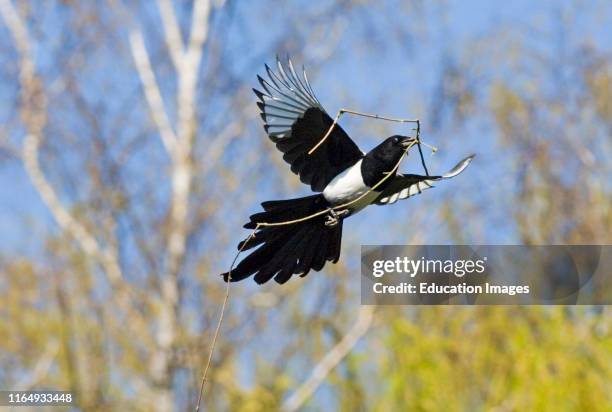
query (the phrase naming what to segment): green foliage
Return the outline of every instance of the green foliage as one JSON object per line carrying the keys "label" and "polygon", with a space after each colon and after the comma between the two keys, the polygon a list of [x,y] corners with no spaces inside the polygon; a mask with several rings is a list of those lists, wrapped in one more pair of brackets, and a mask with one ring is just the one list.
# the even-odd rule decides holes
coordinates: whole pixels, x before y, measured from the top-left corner
{"label": "green foliage", "polygon": [[389,323],[381,380],[386,388],[375,404],[376,410],[447,411],[608,411],[612,409],[612,397],[610,379],[612,375],[612,338],[610,317],[602,315],[600,310],[589,308],[573,310],[557,307],[483,307],[475,308],[429,307],[418,310],[414,321],[402,318],[393,320]]}

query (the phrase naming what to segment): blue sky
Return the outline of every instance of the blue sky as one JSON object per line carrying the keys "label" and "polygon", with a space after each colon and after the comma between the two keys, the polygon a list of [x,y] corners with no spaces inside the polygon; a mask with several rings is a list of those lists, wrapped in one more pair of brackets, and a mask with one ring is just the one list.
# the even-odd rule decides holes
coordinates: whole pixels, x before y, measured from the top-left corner
{"label": "blue sky", "polygon": [[[540,45],[545,50],[554,50],[554,44],[558,39],[558,19],[581,8],[580,2],[545,2],[519,1],[508,4],[475,0],[425,4],[417,19],[393,18],[390,14],[397,5],[393,2],[384,2],[357,9],[349,15],[333,57],[324,68],[319,68],[312,82],[320,99],[331,113],[342,107],[401,117],[420,116],[423,122],[423,138],[441,149],[439,153],[427,160],[432,171],[443,171],[468,153],[476,152],[479,157],[467,174],[424,195],[426,203],[439,201],[447,191],[466,193],[474,186],[474,178],[479,185],[486,184],[482,176],[503,176],[509,171],[486,133],[494,133],[488,126],[486,116],[474,116],[461,126],[461,136],[444,134],[458,132],[445,125],[445,130],[431,131],[431,120],[426,117],[443,62],[452,61],[461,64],[466,51],[479,47],[479,41],[493,34],[507,33],[512,36],[523,36],[533,45]],[[4,234],[0,237],[0,250],[9,254],[35,251],[50,230],[54,230],[51,219],[21,168],[12,162],[3,164],[0,170],[0,184],[10,189],[0,192],[0,225]],[[573,16],[578,24],[569,34],[568,42],[590,39],[601,49],[610,50],[610,8],[604,6],[605,2],[588,2],[593,10],[608,11]],[[248,32],[254,42],[264,44],[274,37],[274,27],[270,30],[271,23],[294,24],[286,16],[296,16],[281,7],[275,10],[260,10],[250,26],[237,28],[233,26],[228,34],[228,46],[235,42],[237,47],[249,47],[238,33]],[[392,132],[402,132],[394,125],[371,125],[369,120],[343,118],[342,124],[363,147],[372,147],[381,136],[362,133],[374,127],[385,127]],[[256,86],[255,74],[261,72],[261,64],[272,61],[274,56],[262,55],[258,67],[236,67],[242,82]],[[496,230],[477,240],[493,243],[513,242],[512,227],[504,231]],[[0,93],[11,96],[15,91],[15,70],[4,72],[0,84]],[[60,11],[46,16],[44,28],[49,39],[62,21]],[[156,7],[151,3],[140,17],[145,28],[158,17]],[[37,53],[39,68],[44,71],[50,69],[42,42]],[[364,22],[378,28],[371,33],[374,42],[366,48],[359,47],[369,29]],[[385,242],[385,234],[367,232],[362,239],[372,243]],[[423,198],[392,206],[398,210],[423,206]],[[404,41],[395,39],[395,28],[405,26],[408,33],[417,32]],[[324,7],[327,2],[307,2],[299,6],[311,10]],[[105,98],[103,89],[91,86],[92,99]],[[243,16],[253,12],[253,7],[242,5],[235,13]],[[382,219],[381,210],[368,210],[369,219]],[[308,66],[309,48],[296,58]],[[413,170],[417,165],[415,159],[409,159],[403,170]],[[6,106],[0,112],[1,118],[8,119],[12,109]],[[449,241],[442,233],[433,237],[440,242]],[[136,78],[118,80],[132,85]],[[512,78],[512,72],[494,74]],[[295,30],[308,31],[297,22]],[[12,140],[17,141],[22,130],[18,130]],[[272,187],[270,191],[281,197],[281,193]],[[97,76],[108,76],[110,73],[99,72]],[[118,33],[119,37],[125,39],[125,33]],[[56,48],[62,46],[49,40]]]}
{"label": "blue sky", "polygon": [[[477,219],[463,222],[465,241],[480,244],[513,244],[519,238],[510,216],[518,205],[515,194],[517,174],[512,151],[500,145],[490,112],[472,111],[466,119],[453,120],[451,102],[434,99],[446,64],[455,67],[474,87],[478,99],[487,100],[488,84],[493,80],[522,85],[533,74],[534,81],[552,85],[550,71],[535,69],[532,57],[511,49],[520,45],[556,59],[565,49],[575,50],[589,43],[602,53],[612,53],[612,9],[606,1],[529,1],[497,2],[480,0],[464,1],[422,2],[420,12],[405,12],[406,2],[388,0],[357,7],[338,21],[339,34],[325,30],[319,42],[338,41],[337,46],[321,68],[316,64],[322,44],[309,44],[293,52],[296,62],[306,64],[314,90],[331,115],[341,107],[396,117],[419,117],[423,123],[423,139],[441,149],[434,157],[425,152],[430,173],[444,172],[469,153],[477,153],[477,158],[464,174],[414,198],[388,207],[370,207],[346,223],[342,258],[355,272],[359,271],[360,245],[404,243],[410,240],[415,227],[425,231],[425,242],[443,244],[455,241],[436,212],[441,204],[480,212]],[[240,86],[257,87],[256,74],[263,74],[263,63],[273,63],[275,51],[281,55],[291,49],[295,38],[302,39],[312,34],[299,16],[327,8],[329,1],[279,2],[273,9],[265,2],[238,2],[233,23],[226,28],[226,49],[236,55],[234,67],[226,67]],[[0,159],[0,202],[0,253],[9,256],[44,256],[44,242],[58,230],[19,163]],[[127,28],[121,26],[102,48],[87,51],[92,61],[80,75],[88,100],[107,103],[112,113],[128,110],[134,129],[146,129],[147,115],[134,101],[142,99],[139,82],[128,53],[120,49],[127,46]],[[257,212],[262,201],[308,194],[308,187],[279,184],[279,179],[255,179],[248,184],[258,190],[251,200],[223,216],[234,229],[229,248],[213,258],[213,273],[225,271],[234,254],[234,244],[248,232],[240,229],[249,214]],[[35,11],[41,26],[35,31],[37,67],[51,78],[58,73],[56,52],[69,50],[77,40],[57,38],[68,18],[50,6]],[[21,143],[23,131],[16,123],[17,68],[14,51],[4,26],[0,23],[0,49],[5,59],[0,76],[0,97],[11,104],[0,105],[0,115],[13,142]],[[387,135],[407,132],[404,126],[344,116],[341,124],[366,151]],[[147,131],[149,140],[137,150],[129,166],[135,176],[139,170],[163,170],[166,161],[156,133]],[[144,27],[149,48],[158,50],[159,21],[155,2],[144,2],[135,9],[138,23]],[[210,112],[216,123],[233,114],[225,109],[227,96],[215,96],[215,100],[201,100],[199,109]],[[65,108],[59,111],[69,130],[86,137],[90,131],[81,124],[78,113]],[[174,86],[167,64],[156,68],[164,95],[170,96]],[[254,117],[247,133],[249,138],[267,142],[258,117]],[[311,293],[318,293],[330,285],[325,276],[308,276]],[[78,162],[70,161],[73,149],[81,149],[78,142],[63,148],[68,170],[78,175]],[[216,238],[213,230],[203,234],[198,247],[204,256]],[[403,171],[420,172],[420,166],[415,153],[402,166]],[[161,181],[156,190],[160,198],[167,189],[167,182]],[[192,289],[194,304],[199,304],[201,289]],[[62,197],[68,204],[77,190],[73,188]],[[248,383],[252,368],[243,368],[243,380]],[[561,31],[559,22],[569,18],[573,23]],[[247,292],[261,289],[250,283],[243,286]],[[290,33],[286,43],[278,39],[279,33]],[[188,8],[178,10],[179,17],[186,19]],[[280,158],[269,141],[264,147]],[[413,218],[416,210],[426,211],[417,219]],[[604,169],[602,181],[612,181]],[[255,111],[255,95],[248,96]],[[46,162],[47,171],[53,172],[53,164]],[[244,361],[254,354],[245,350]],[[383,230],[386,225],[393,225],[393,231]],[[241,153],[240,148],[233,147],[229,150]],[[174,114],[172,101],[167,108]],[[281,44],[276,50],[270,44]]]}

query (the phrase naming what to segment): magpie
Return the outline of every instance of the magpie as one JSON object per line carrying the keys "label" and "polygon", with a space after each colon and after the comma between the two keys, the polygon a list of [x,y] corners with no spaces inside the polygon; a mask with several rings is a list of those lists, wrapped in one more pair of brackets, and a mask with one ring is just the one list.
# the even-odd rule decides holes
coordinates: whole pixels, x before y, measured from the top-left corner
{"label": "magpie", "polygon": [[[424,190],[433,187],[433,182],[454,177],[465,170],[475,155],[470,155],[445,174],[435,176],[397,173],[393,170],[407,149],[416,142],[414,137],[396,135],[389,137],[367,153],[363,153],[337,122],[328,137],[313,153],[308,153],[329,130],[333,122],[315,95],[304,69],[299,77],[290,59],[284,66],[277,57],[277,71],[265,64],[268,80],[257,76],[263,91],[252,89],[260,101],[257,102],[267,135],[280,151],[294,174],[316,194],[300,198],[268,201],[262,203],[263,212],[253,214],[243,228],[256,229],[255,234],[239,243],[238,250],[250,250],[257,247],[232,270],[222,274],[225,281],[239,281],[254,275],[255,282],[262,284],[272,279],[282,285],[295,274],[304,277],[312,270],[320,271],[327,261],[337,262],[340,255],[343,221],[371,204],[387,205],[420,193]],[[302,218],[325,211],[314,218],[286,225],[257,227],[259,223],[278,223]],[[391,176],[373,190],[368,191],[391,172]],[[344,209],[334,210],[335,206],[343,205],[355,201]]]}

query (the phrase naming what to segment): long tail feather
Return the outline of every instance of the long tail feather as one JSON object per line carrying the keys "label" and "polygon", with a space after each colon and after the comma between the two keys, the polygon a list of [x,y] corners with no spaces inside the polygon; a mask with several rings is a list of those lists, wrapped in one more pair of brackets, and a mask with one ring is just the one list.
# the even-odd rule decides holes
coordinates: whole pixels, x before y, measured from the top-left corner
{"label": "long tail feather", "polygon": [[[262,227],[248,241],[244,240],[238,245],[239,249],[246,250],[257,248],[241,261],[231,272],[231,281],[239,281],[253,275],[257,283],[262,284],[272,279],[281,284],[287,282],[295,273],[303,277],[311,270],[320,271],[327,261],[337,262],[340,254],[342,230],[342,220],[335,226],[325,226],[325,214],[302,222],[285,225]],[[256,228],[258,223],[275,223],[299,219],[327,209],[329,205],[321,194],[301,198],[284,200],[269,201],[262,204],[264,211],[251,216],[244,228]],[[228,271],[222,275],[225,281],[229,281],[230,275]]]}

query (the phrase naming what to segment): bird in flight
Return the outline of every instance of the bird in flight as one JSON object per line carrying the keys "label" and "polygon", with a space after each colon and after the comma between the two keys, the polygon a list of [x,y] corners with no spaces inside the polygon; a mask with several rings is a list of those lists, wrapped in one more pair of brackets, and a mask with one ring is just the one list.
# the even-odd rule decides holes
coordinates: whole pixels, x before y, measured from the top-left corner
{"label": "bird in flight", "polygon": [[[301,182],[308,185],[315,194],[293,199],[266,201],[261,204],[264,211],[250,216],[250,221],[243,226],[248,229],[256,229],[255,234],[238,244],[238,250],[254,250],[229,272],[222,274],[225,281],[239,281],[253,275],[256,283],[261,284],[273,279],[280,284],[287,282],[294,274],[304,277],[312,270],[320,271],[327,261],[337,262],[340,255],[343,221],[371,204],[386,205],[419,193],[433,186],[433,182],[454,177],[468,166],[474,155],[468,156],[445,174],[435,176],[395,173],[395,167],[407,149],[415,143],[415,138],[397,135],[389,137],[365,154],[339,125],[335,124],[327,138],[315,151],[309,153],[327,133],[334,122],[317,99],[303,69],[301,78],[296,72],[290,59],[285,67],[277,57],[277,71],[265,65],[268,81],[258,76],[263,91],[254,89],[266,132],[271,140],[282,153],[292,172],[299,176]],[[303,218],[317,213],[321,213],[313,218],[285,225],[269,226],[257,226],[263,223],[279,223]],[[348,203],[348,207],[337,210],[333,208]],[[380,183],[391,171],[391,175]]]}

